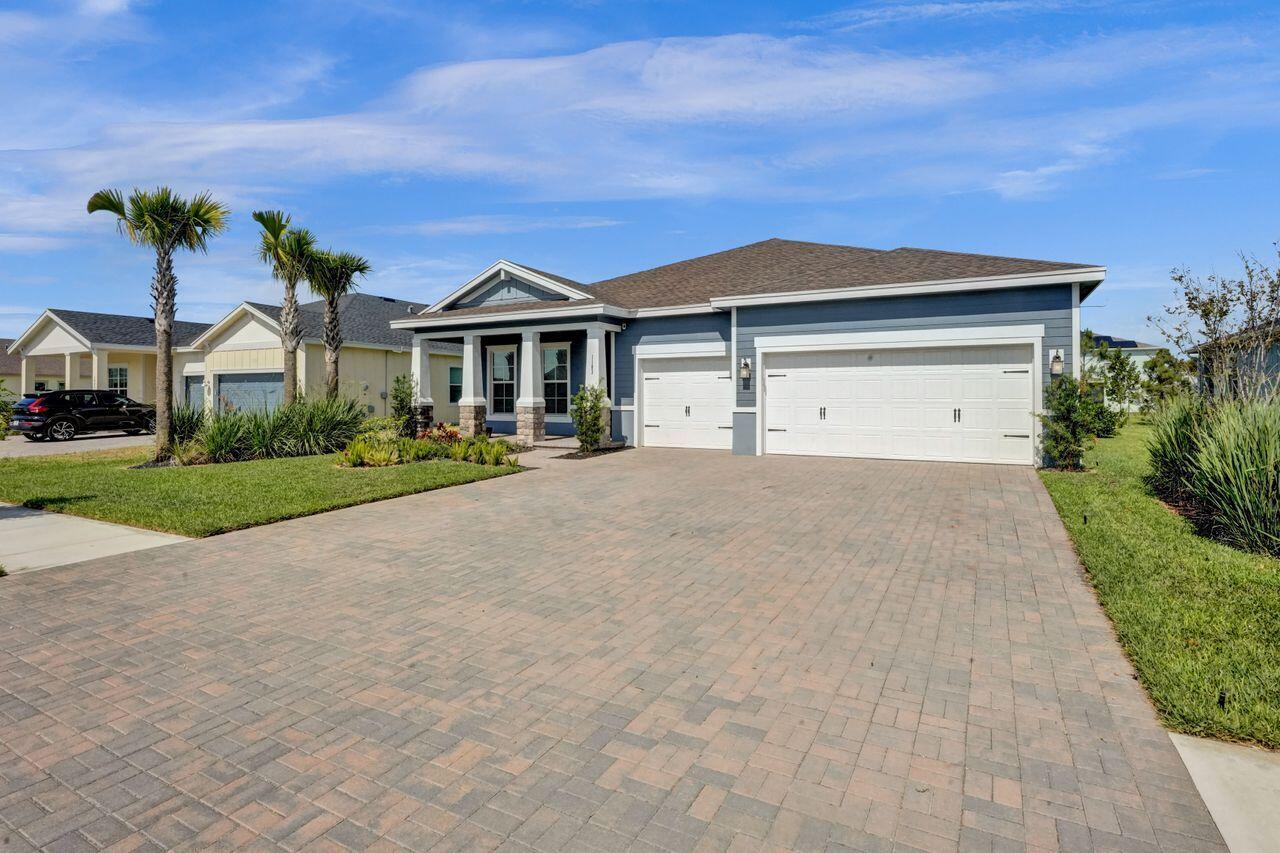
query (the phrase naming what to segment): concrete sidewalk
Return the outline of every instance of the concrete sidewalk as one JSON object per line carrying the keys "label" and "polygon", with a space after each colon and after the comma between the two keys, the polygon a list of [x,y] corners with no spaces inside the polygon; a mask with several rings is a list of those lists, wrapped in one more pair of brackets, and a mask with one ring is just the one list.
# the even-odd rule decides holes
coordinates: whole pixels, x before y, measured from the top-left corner
{"label": "concrete sidewalk", "polygon": [[0,563],[10,574],[62,565],[188,541],[185,537],[0,503]]}
{"label": "concrete sidewalk", "polygon": [[1280,847],[1280,753],[1244,745],[1170,733],[1171,738],[1226,842],[1232,853],[1271,853]]}

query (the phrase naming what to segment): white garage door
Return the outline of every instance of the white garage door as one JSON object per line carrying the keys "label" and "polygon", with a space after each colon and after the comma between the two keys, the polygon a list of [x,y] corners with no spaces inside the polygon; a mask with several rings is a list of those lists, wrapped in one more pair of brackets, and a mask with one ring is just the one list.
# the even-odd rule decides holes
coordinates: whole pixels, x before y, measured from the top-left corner
{"label": "white garage door", "polygon": [[1031,464],[1033,460],[1033,351],[1029,344],[915,349],[859,350],[767,355],[765,359],[765,448],[771,453]]}
{"label": "white garage door", "polygon": [[723,357],[687,357],[689,358],[641,359],[641,411],[644,445],[658,447],[728,449],[732,448],[732,404],[733,388],[729,360]]}

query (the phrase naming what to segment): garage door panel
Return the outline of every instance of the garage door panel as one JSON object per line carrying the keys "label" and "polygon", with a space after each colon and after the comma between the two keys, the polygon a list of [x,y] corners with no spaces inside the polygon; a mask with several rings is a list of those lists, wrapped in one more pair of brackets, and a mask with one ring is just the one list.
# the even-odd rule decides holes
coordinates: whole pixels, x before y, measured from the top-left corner
{"label": "garage door panel", "polygon": [[[997,345],[786,354],[766,356],[764,406],[766,452],[966,461],[1032,463],[1033,403],[1032,348],[1028,345]],[[825,406],[826,418],[816,415]]]}
{"label": "garage door panel", "polygon": [[[641,414],[644,444],[649,446],[718,449],[729,449],[732,445],[732,382],[729,359],[721,357],[691,357],[666,359],[645,359],[641,362],[642,382]],[[783,418],[789,407],[785,393],[780,398],[773,412],[774,417]]]}

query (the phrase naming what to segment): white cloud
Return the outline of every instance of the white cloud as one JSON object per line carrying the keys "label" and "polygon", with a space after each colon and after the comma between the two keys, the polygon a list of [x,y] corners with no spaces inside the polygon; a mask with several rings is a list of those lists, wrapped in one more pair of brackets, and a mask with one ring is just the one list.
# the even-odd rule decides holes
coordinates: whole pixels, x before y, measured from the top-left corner
{"label": "white cloud", "polygon": [[410,226],[405,230],[431,236],[466,236],[490,234],[508,234],[550,230],[572,230],[610,227],[622,224],[619,220],[595,216],[546,216],[496,215],[474,215],[445,219],[431,220]]}
{"label": "white cloud", "polygon": [[957,2],[871,3],[839,10],[813,19],[810,23],[815,26],[843,29],[854,29],[906,22],[933,22],[950,19],[972,19],[1032,13],[1054,12],[1086,5],[1091,7],[1097,3],[1084,3],[1067,0],[974,0],[970,2]]}
{"label": "white cloud", "polygon": [[49,251],[66,247],[71,242],[64,238],[33,234],[20,234],[0,233],[0,253],[28,253]]}

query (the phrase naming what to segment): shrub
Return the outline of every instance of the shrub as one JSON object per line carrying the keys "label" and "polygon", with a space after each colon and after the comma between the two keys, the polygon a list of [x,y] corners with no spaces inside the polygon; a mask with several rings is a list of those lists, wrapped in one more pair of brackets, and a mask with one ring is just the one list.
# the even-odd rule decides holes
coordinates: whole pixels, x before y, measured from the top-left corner
{"label": "shrub", "polygon": [[1280,556],[1280,399],[1266,401],[1229,401],[1214,407],[1199,436],[1187,485],[1191,501],[1214,537],[1241,549]]}
{"label": "shrub", "polygon": [[192,441],[200,431],[204,424],[206,416],[204,408],[183,404],[173,407],[171,422],[171,439],[174,445]]}
{"label": "shrub", "polygon": [[413,436],[415,432],[416,411],[414,405],[416,394],[416,384],[411,376],[402,374],[394,378],[390,394],[390,401],[392,416],[398,419],[398,427],[402,436],[407,437]]}
{"label": "shrub", "polygon": [[1167,498],[1181,501],[1187,489],[1187,477],[1198,446],[1198,428],[1207,415],[1206,407],[1201,397],[1187,395],[1171,399],[1157,410],[1153,416],[1151,436],[1148,443],[1150,466],[1149,483],[1155,492]]}
{"label": "shrub", "polygon": [[8,434],[9,417],[12,411],[13,405],[16,398],[15,394],[6,387],[4,379],[0,377],[0,440],[3,440]]}
{"label": "shrub", "polygon": [[404,435],[403,430],[405,426],[405,419],[398,416],[391,415],[387,416],[381,416],[367,417],[360,426],[357,434],[362,435],[378,433],[388,433],[398,436]]}
{"label": "shrub", "polygon": [[278,411],[281,417],[289,418],[292,441],[291,455],[317,455],[342,451],[355,437],[366,418],[362,406],[353,399],[320,397],[302,399]]}
{"label": "shrub", "polygon": [[205,454],[210,462],[230,462],[242,458],[245,429],[245,416],[238,412],[227,412],[214,415],[206,420],[199,434],[199,440],[205,448]]}
{"label": "shrub", "polygon": [[208,454],[202,441],[196,438],[185,441],[175,442],[171,447],[171,457],[175,464],[182,466],[193,465],[200,465],[209,462]]}
{"label": "shrub", "polygon": [[397,444],[401,459],[405,462],[415,462],[436,459],[449,458],[449,445],[442,444],[434,441],[418,439],[400,439]]}
{"label": "shrub", "polygon": [[573,397],[571,403],[571,414],[581,451],[592,452],[599,448],[604,435],[603,413],[604,409],[605,390],[597,385],[583,385]]}
{"label": "shrub", "polygon": [[421,430],[418,434],[418,438],[443,444],[454,444],[462,439],[461,431],[455,426],[441,423],[429,428]]}
{"label": "shrub", "polygon": [[399,464],[402,460],[396,442],[369,435],[363,435],[354,439],[341,453],[342,463],[349,467],[385,467]]}
{"label": "shrub", "polygon": [[1086,445],[1093,439],[1097,415],[1085,388],[1081,382],[1073,377],[1063,375],[1054,378],[1045,394],[1044,413],[1037,416],[1043,425],[1042,439],[1044,452],[1057,467],[1079,469]]}
{"label": "shrub", "polygon": [[270,412],[258,411],[243,411],[238,415],[243,424],[243,433],[239,450],[241,459],[261,459],[283,457],[292,455],[293,441],[294,437],[290,418],[281,410]]}

